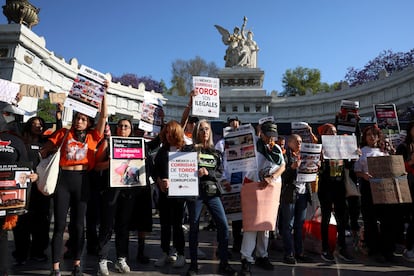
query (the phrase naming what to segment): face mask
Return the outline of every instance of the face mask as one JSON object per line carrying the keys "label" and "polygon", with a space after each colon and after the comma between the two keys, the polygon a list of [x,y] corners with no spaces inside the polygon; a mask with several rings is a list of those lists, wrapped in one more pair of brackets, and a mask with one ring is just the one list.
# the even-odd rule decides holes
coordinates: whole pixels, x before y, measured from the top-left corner
{"label": "face mask", "polygon": [[11,122],[15,121],[15,115],[10,113],[8,114],[10,115],[7,115],[3,114],[3,117],[5,121],[7,124]]}

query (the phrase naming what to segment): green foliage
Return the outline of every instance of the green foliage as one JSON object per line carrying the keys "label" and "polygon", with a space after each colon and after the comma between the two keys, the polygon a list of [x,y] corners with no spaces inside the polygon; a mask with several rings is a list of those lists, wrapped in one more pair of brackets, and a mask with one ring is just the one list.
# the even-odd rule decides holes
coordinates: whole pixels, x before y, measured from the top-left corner
{"label": "green foliage", "polygon": [[284,90],[283,94],[289,96],[304,95],[308,93],[316,94],[317,93],[324,90],[327,86],[321,84],[321,72],[317,69],[311,69],[302,67],[298,67],[293,70],[288,69],[283,76],[282,82],[283,84]]}
{"label": "green foliage", "polygon": [[56,119],[55,120],[56,109],[56,105],[50,103],[49,97],[45,99],[39,99],[38,104],[38,109],[37,116],[38,116],[42,118],[47,122],[55,123]]}

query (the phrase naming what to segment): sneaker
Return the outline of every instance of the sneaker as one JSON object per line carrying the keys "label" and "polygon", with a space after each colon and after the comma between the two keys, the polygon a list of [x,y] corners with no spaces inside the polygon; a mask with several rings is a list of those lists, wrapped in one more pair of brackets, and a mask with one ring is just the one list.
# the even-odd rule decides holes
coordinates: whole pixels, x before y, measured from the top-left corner
{"label": "sneaker", "polygon": [[329,262],[334,262],[335,260],[334,256],[329,252],[322,252],[321,257],[324,261]]}
{"label": "sneaker", "polygon": [[270,262],[268,257],[257,257],[255,263],[255,265],[264,269],[265,270],[272,271],[274,268],[272,263]]}
{"label": "sneaker", "polygon": [[50,276],[61,276],[60,270],[52,270],[49,275]]}
{"label": "sneaker", "polygon": [[237,275],[237,271],[231,267],[229,263],[225,262],[221,263],[220,262],[219,269],[219,273],[223,274],[224,275],[228,275],[235,276]]}
{"label": "sneaker", "polygon": [[407,250],[404,250],[403,254],[403,258],[407,261],[412,262],[414,262],[414,248],[410,250],[405,249]]}
{"label": "sneaker", "polygon": [[247,259],[242,259],[241,262],[242,263],[241,268],[240,275],[243,276],[250,276],[251,274],[251,263],[246,260]]}
{"label": "sneaker", "polygon": [[71,275],[72,276],[83,276],[83,273],[82,273],[79,265],[75,265],[73,268]]}
{"label": "sneaker", "polygon": [[313,259],[307,256],[308,255],[301,254],[300,255],[296,255],[295,258],[298,262],[307,263],[313,262]]}
{"label": "sneaker", "polygon": [[115,269],[120,273],[126,273],[130,272],[130,268],[127,263],[125,257],[120,257],[115,264]]}
{"label": "sneaker", "polygon": [[297,263],[295,257],[292,255],[288,255],[284,257],[283,262],[287,264],[295,264]]}
{"label": "sneaker", "polygon": [[173,252],[175,253],[170,254],[168,258],[168,262],[173,263],[177,260],[178,253],[177,252]]}
{"label": "sneaker", "polygon": [[109,271],[108,268],[107,263],[111,261],[104,259],[103,259],[99,261],[99,269],[98,273],[100,274],[97,274],[103,276],[107,276],[109,275]]}
{"label": "sneaker", "polygon": [[182,255],[178,255],[176,260],[173,265],[174,268],[180,268],[185,266],[186,262],[186,260],[184,256]]}
{"label": "sneaker", "polygon": [[348,253],[346,249],[340,249],[338,253],[338,257],[345,261],[350,261],[354,260],[354,257]]}
{"label": "sneaker", "polygon": [[169,256],[164,252],[162,255],[154,264],[156,267],[162,267],[166,265],[169,261]]}

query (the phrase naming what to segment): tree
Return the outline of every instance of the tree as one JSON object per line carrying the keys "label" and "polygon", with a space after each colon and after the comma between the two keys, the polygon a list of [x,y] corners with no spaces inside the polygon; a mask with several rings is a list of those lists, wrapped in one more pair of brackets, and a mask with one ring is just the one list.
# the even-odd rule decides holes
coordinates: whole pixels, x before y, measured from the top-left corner
{"label": "tree", "polygon": [[313,94],[315,94],[323,90],[330,85],[320,83],[321,76],[321,72],[317,69],[312,69],[301,67],[296,67],[294,70],[288,69],[283,76],[282,81],[284,89],[284,92],[282,92],[282,95],[293,96],[300,95],[304,95],[310,92]]}
{"label": "tree", "polygon": [[394,72],[403,70],[406,66],[414,65],[414,49],[413,49],[406,53],[400,52],[394,53],[390,50],[382,51],[377,57],[370,61],[365,65],[363,69],[358,70],[353,67],[348,68],[348,72],[345,76],[345,80],[348,82],[351,87],[372,81],[378,80],[380,71],[383,70],[390,74]]}
{"label": "tree", "polygon": [[182,96],[186,95],[191,91],[192,87],[192,76],[201,76],[216,77],[218,72],[218,68],[214,62],[208,63],[197,55],[194,59],[187,61],[180,59],[175,60],[172,64],[172,81],[171,79],[172,86],[169,92],[171,94],[175,91],[177,91],[178,95]]}
{"label": "tree", "polygon": [[53,122],[53,124],[56,120],[55,116],[56,110],[56,106],[55,104],[51,104],[49,98],[45,98],[47,99],[39,99],[38,102],[38,109],[37,116],[38,116],[45,120],[45,122]]}
{"label": "tree", "polygon": [[136,74],[130,73],[126,73],[119,77],[115,76],[112,79],[113,82],[119,82],[123,85],[127,85],[125,86],[131,85],[131,87],[138,88],[139,83],[144,83],[145,87],[147,91],[151,91],[153,90],[158,93],[162,93],[167,90],[166,89],[165,83],[161,80],[161,82],[156,81],[146,76],[142,77],[138,77]]}

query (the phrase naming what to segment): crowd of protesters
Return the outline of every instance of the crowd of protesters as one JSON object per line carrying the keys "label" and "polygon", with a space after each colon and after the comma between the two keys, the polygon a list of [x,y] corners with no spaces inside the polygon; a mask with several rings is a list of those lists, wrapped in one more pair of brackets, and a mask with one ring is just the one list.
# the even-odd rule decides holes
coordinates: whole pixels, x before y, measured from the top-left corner
{"label": "crowd of protesters", "polygon": [[[109,138],[105,95],[102,104],[97,123],[91,117],[79,112],[75,113],[70,129],[63,127],[61,120],[62,105],[58,108],[56,132],[44,136],[45,122],[41,117],[33,117],[19,128],[15,117],[20,113],[10,104],[0,102],[2,116],[0,116],[1,139],[11,141],[12,152],[0,152],[1,164],[31,160],[34,169],[40,160],[39,153],[44,158],[63,144],[60,162],[60,176],[53,196],[45,196],[36,189],[37,173],[29,174],[32,185],[27,213],[16,218],[0,217],[0,267],[2,275],[7,275],[8,264],[7,231],[13,229],[15,249],[12,253],[17,265],[24,265],[29,258],[42,263],[51,259],[51,275],[61,276],[60,266],[64,244],[63,235],[67,225],[69,209],[69,226],[70,242],[66,243],[67,255],[73,258],[72,276],[82,275],[81,257],[86,233],[88,253],[98,255],[97,269],[101,275],[109,275],[109,241],[115,233],[116,270],[121,273],[130,273],[129,238],[130,230],[139,231],[137,261],[144,264],[150,261],[144,253],[146,233],[152,231],[153,194],[157,195],[156,204],[161,225],[160,242],[162,253],[154,263],[157,268],[171,263],[177,269],[186,265],[184,224],[188,221],[189,267],[186,275],[197,275],[199,267],[199,224],[203,206],[207,209],[217,232],[219,272],[225,275],[237,275],[238,271],[229,264],[230,221],[227,217],[221,198],[222,192],[231,190],[224,139],[214,144],[212,127],[209,121],[190,116],[192,93],[181,122],[167,121],[156,138],[146,142],[146,184],[140,187],[112,188],[108,170],[110,165]],[[305,252],[303,226],[306,219],[308,206],[316,204],[320,208],[321,218],[320,258],[326,262],[335,262],[336,257],[351,263],[355,257],[346,240],[348,230],[353,239],[352,248],[384,262],[394,262],[398,243],[404,245],[403,258],[414,262],[414,204],[373,204],[370,182],[372,176],[367,165],[367,157],[395,155],[403,155],[411,196],[414,196],[414,123],[408,124],[406,139],[395,147],[376,125],[369,126],[356,133],[359,157],[354,160],[324,160],[322,154],[318,167],[317,181],[297,181],[297,174],[301,161],[301,147],[304,136],[292,133],[279,135],[277,123],[271,120],[259,125],[254,138],[257,158],[265,165],[245,175],[257,185],[256,189],[275,195],[274,222],[264,228],[252,228],[241,219],[233,220],[233,251],[240,253],[241,275],[251,275],[251,264],[269,271],[274,269],[267,252],[270,239],[281,236],[283,247],[283,261],[288,264],[313,261]],[[197,173],[200,194],[195,198],[173,198],[168,196],[170,181],[168,166],[170,152],[198,152]],[[130,119],[122,118],[117,122],[115,135],[123,137],[138,136]],[[318,136],[310,132],[313,143],[320,143],[322,135],[337,135],[336,124],[326,123],[317,128]],[[346,193],[345,183],[348,173],[359,188],[360,196],[349,197]],[[329,244],[331,215],[336,219],[336,250]],[[229,131],[238,131],[241,122],[236,115],[228,118]],[[54,217],[53,238],[49,241],[52,213]],[[50,242],[52,256],[46,255]],[[68,156],[72,148],[77,154]],[[150,152],[156,151],[154,159]],[[177,253],[172,255],[172,246]]]}

